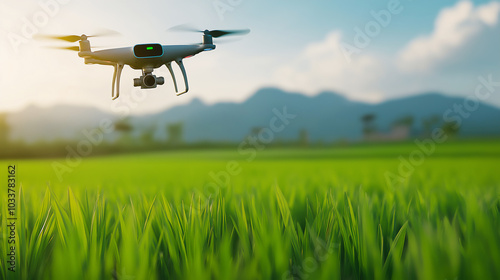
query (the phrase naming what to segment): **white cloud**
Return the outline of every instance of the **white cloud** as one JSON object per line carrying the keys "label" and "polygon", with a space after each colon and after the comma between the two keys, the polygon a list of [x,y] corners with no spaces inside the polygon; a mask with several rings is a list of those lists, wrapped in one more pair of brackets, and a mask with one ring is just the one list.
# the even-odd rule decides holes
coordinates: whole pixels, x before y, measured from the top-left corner
{"label": "white cloud", "polygon": [[342,34],[338,31],[334,31],[328,35],[324,41],[311,44],[292,62],[278,69],[275,76],[279,86],[291,90],[299,90],[311,94],[327,89],[333,89],[342,92],[350,92],[352,98],[376,101],[380,98],[380,93],[373,90],[371,90],[384,73],[380,72],[383,68],[380,60],[373,56],[360,54],[352,58],[349,63],[340,47],[342,43]]}
{"label": "white cloud", "polygon": [[[341,49],[342,43],[342,32],[332,31],[324,40],[309,45],[291,62],[277,69],[275,79],[281,88],[315,94],[322,90],[332,90],[347,94],[349,98],[367,101],[378,101],[393,97],[429,91],[437,91],[465,95],[473,91],[479,75],[494,75],[500,78],[500,72],[498,68],[500,41],[498,36],[500,29],[498,22],[500,11],[500,3],[496,2],[475,6],[469,1],[460,1],[456,5],[442,10],[436,19],[434,29],[430,34],[412,40],[394,55],[371,52],[368,48],[352,57],[350,62],[345,58]],[[495,104],[500,105],[500,100],[491,100]]]}
{"label": "white cloud", "polygon": [[458,50],[472,38],[487,28],[497,24],[500,10],[500,3],[496,2],[492,2],[475,8],[472,2],[468,1],[461,1],[454,6],[442,10],[436,19],[433,32],[429,35],[419,37],[410,42],[400,53],[398,59],[398,65],[400,69],[411,72],[422,72],[431,70],[444,61],[454,58],[454,52]]}

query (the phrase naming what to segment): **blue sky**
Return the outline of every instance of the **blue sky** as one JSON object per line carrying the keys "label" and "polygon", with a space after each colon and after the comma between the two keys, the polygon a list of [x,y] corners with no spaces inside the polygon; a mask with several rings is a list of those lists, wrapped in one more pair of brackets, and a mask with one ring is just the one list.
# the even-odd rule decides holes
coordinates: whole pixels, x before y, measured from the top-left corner
{"label": "blue sky", "polygon": [[[75,53],[55,51],[43,47],[51,43],[36,41],[27,36],[20,45],[13,44],[12,37],[23,36],[22,29],[27,21],[33,23],[35,15],[46,12],[44,5],[52,8],[46,22],[35,26],[37,34],[69,34],[92,33],[106,28],[119,31],[123,36],[116,38],[99,38],[91,41],[93,45],[115,47],[147,42],[159,42],[165,44],[195,43],[201,40],[200,35],[165,32],[169,27],[186,23],[203,28],[250,28],[253,32],[247,36],[219,45],[216,51],[202,54],[185,61],[192,91],[184,97],[176,97],[166,69],[159,69],[156,73],[167,77],[167,84],[154,90],[141,92],[131,87],[131,80],[141,74],[126,67],[122,84],[123,103],[130,94],[146,94],[131,111],[138,113],[156,111],[199,98],[208,103],[224,101],[242,101],[262,86],[275,86],[312,95],[324,90],[336,91],[352,99],[374,102],[429,91],[439,91],[447,94],[469,96],[477,84],[477,77],[492,75],[494,80],[500,80],[500,22],[500,3],[495,1],[418,1],[402,0],[368,1],[230,0],[150,1],[42,0],[0,3],[0,63],[9,67],[2,67],[0,78],[3,90],[0,94],[0,111],[21,109],[31,104],[46,106],[57,104],[77,104],[97,107],[109,111],[115,105],[110,99],[112,67],[86,66]],[[355,45],[356,28],[366,31],[366,26],[375,21],[373,14],[389,10],[387,5],[397,5],[399,12],[391,15],[390,20],[369,39],[369,43],[348,59],[342,47]],[[486,102],[500,107],[500,92]]]}

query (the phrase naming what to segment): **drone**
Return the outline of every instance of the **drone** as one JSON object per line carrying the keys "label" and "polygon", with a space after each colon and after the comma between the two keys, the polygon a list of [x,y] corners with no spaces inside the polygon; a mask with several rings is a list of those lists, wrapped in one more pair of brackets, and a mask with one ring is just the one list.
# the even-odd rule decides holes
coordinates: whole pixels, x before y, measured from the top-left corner
{"label": "drone", "polygon": [[[55,48],[74,51],[78,51],[78,56],[84,58],[84,64],[110,65],[114,67],[112,86],[112,100],[117,99],[120,95],[120,79],[124,66],[128,65],[133,69],[138,70],[142,70],[142,75],[138,78],[134,78],[134,87],[141,87],[141,89],[152,89],[165,83],[165,79],[152,74],[154,70],[165,65],[169,71],[173,80],[175,90],[178,96],[187,93],[189,89],[187,74],[183,63],[183,59],[192,57],[202,52],[215,50],[216,46],[213,41],[214,38],[218,38],[230,35],[244,35],[251,31],[247,29],[243,30],[189,30],[203,33],[203,41],[201,44],[183,45],[162,45],[157,43],[139,44],[132,47],[116,48],[92,51],[89,38],[103,35],[67,35],[63,36],[49,35],[43,35],[44,38],[60,40],[73,43],[79,42],[79,46],[57,47]],[[185,90],[179,93],[176,79],[172,66],[173,61],[178,65],[183,75],[184,80]]]}

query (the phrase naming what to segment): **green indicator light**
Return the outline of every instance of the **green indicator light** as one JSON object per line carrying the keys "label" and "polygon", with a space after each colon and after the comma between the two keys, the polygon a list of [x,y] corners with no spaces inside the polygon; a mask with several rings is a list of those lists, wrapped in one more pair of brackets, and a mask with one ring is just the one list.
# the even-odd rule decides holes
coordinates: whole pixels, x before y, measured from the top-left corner
{"label": "green indicator light", "polygon": [[153,50],[153,47],[147,47],[147,50]]}

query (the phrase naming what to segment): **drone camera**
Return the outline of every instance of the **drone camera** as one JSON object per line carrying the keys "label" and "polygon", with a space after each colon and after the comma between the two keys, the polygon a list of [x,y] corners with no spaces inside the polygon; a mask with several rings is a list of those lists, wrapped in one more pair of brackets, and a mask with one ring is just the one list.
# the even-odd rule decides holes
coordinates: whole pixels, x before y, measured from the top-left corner
{"label": "drone camera", "polygon": [[163,85],[165,81],[163,77],[156,77],[155,75],[151,74],[148,74],[144,75],[139,78],[135,78],[134,81],[134,86],[137,87],[142,87],[140,88],[145,89],[156,88],[158,84],[159,85]]}

